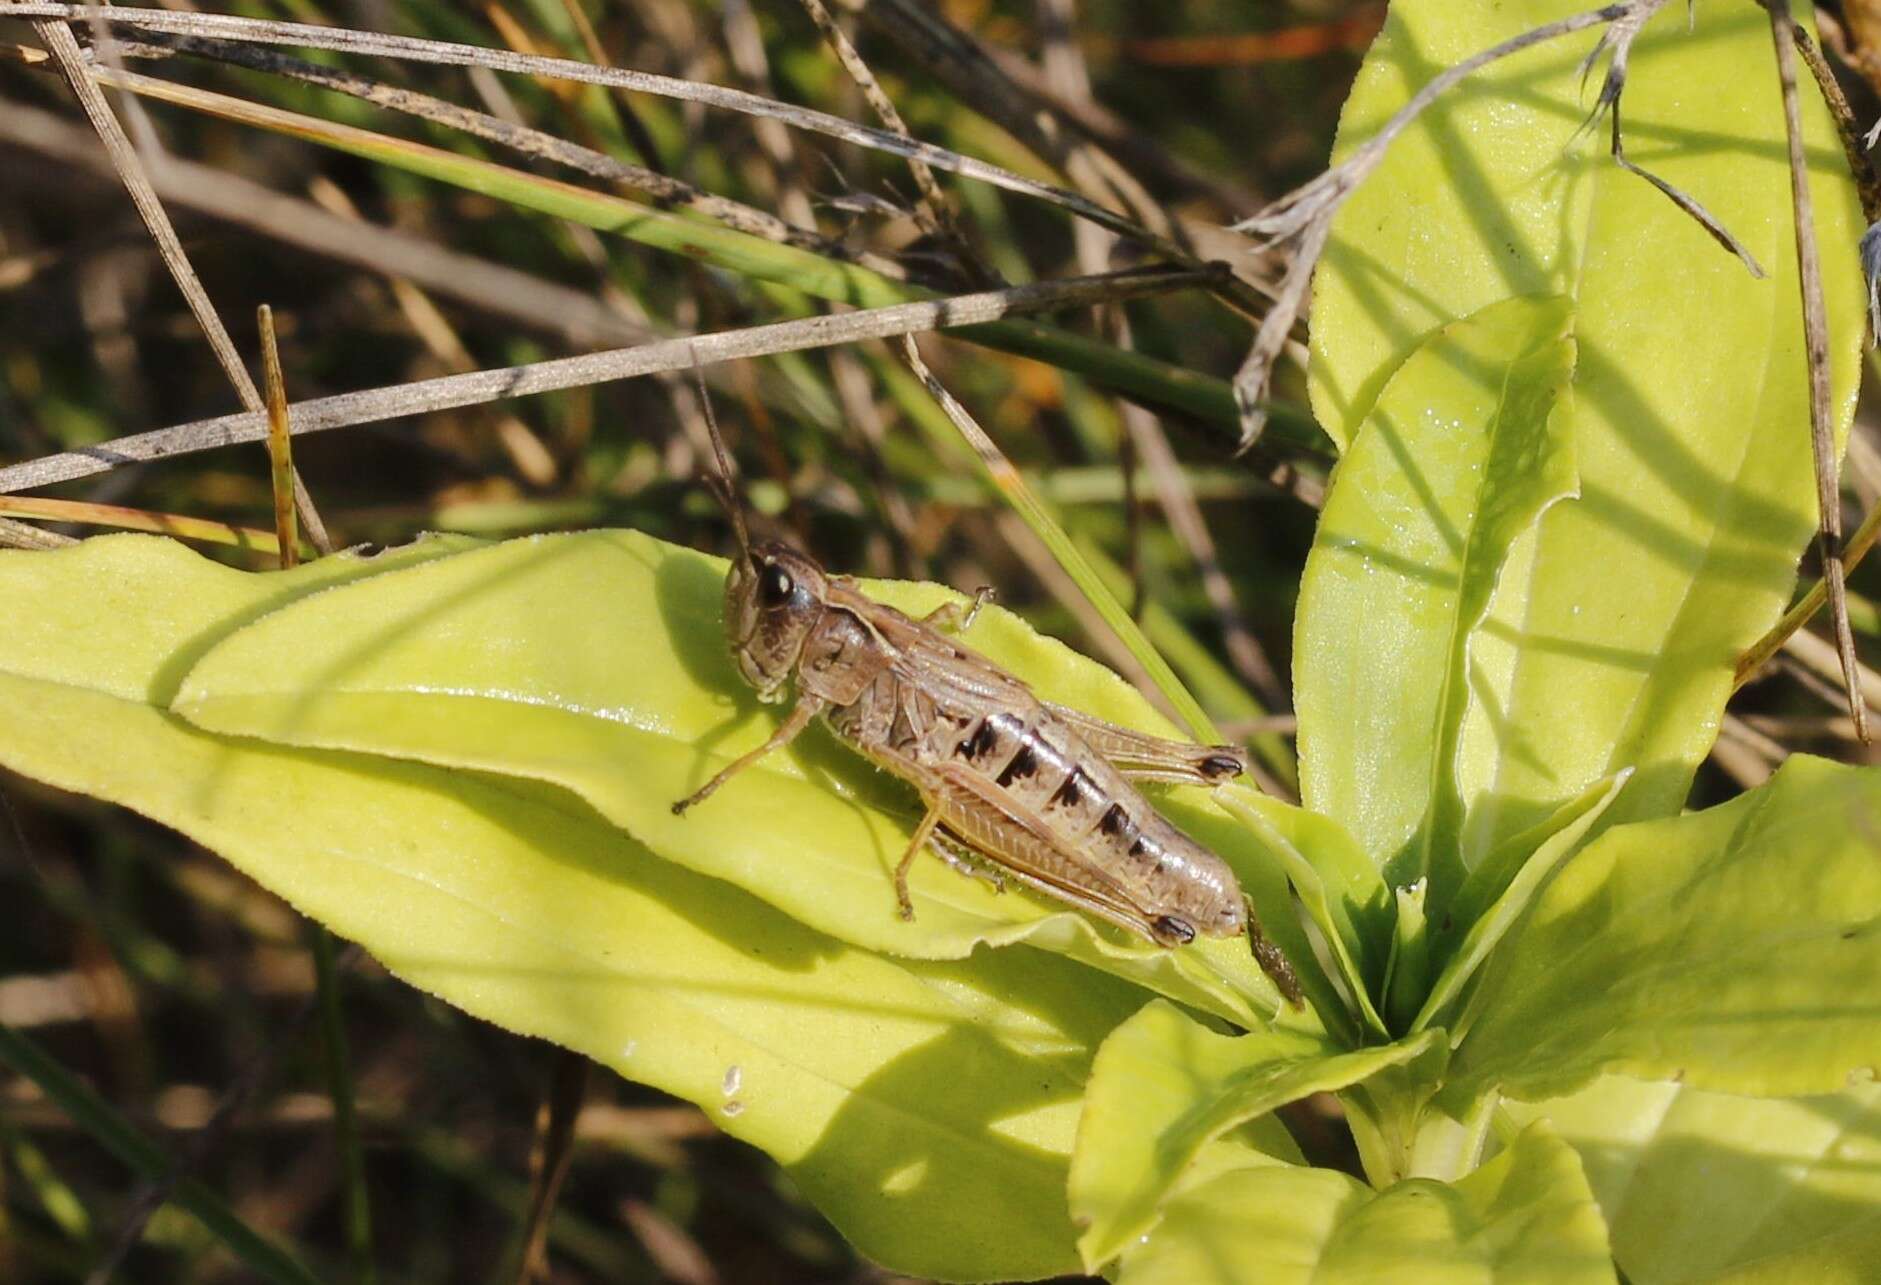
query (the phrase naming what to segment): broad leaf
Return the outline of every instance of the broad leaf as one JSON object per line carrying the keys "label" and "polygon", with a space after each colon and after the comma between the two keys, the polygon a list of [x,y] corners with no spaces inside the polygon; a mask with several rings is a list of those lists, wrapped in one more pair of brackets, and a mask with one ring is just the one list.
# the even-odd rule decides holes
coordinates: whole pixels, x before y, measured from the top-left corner
{"label": "broad leaf", "polygon": [[0,631],[0,673],[86,687],[134,701],[167,705],[194,661],[228,633],[308,593],[480,547],[481,542],[456,536],[429,536],[370,558],[346,551],[279,574],[248,574],[211,562],[176,541],[138,535],[103,535],[53,555],[0,552],[0,601],[7,604],[6,628]]}
{"label": "broad leaf", "polygon": [[570,794],[550,786],[368,756],[290,749],[200,732],[151,703],[209,640],[296,594],[428,554],[425,545],[371,562],[334,558],[286,575],[245,575],[208,563],[165,541],[135,537],[95,540],[65,553],[0,553],[0,589],[21,627],[0,634],[0,764],[58,787],[121,803],[195,838],[341,935],[361,942],[397,974],[482,1018],[580,1051],[629,1076],[700,1103],[725,1130],[771,1152],[862,1251],[900,1270],[964,1280],[1050,1275],[1076,1266],[1063,1187],[1083,1082],[1095,1044],[1140,1001],[1141,991],[1025,948],[956,962],[896,963],[820,935],[734,888],[656,858]]}
{"label": "broad leaf", "polygon": [[1551,873],[1570,855],[1614,799],[1631,774],[1623,771],[1607,781],[1599,782],[1563,808],[1545,825],[1546,835],[1525,834],[1509,842],[1506,861],[1494,855],[1470,875],[1449,914],[1446,929],[1439,929],[1438,957],[1444,962],[1410,1030],[1451,1023],[1450,1007],[1476,975],[1478,968],[1524,913]]}
{"label": "broad leaf", "polygon": [[1560,298],[1506,300],[1441,329],[1419,347],[1387,384],[1339,465],[1302,578],[1295,643],[1303,801],[1315,810],[1341,819],[1394,886],[1432,879],[1431,904],[1441,907],[1462,879],[1457,848],[1462,806],[1455,773],[1457,743],[1467,702],[1471,646],[1511,543],[1550,505],[1573,493],[1576,485],[1567,385],[1574,363],[1571,307]]}
{"label": "broad leaf", "polygon": [[1124,1256],[1120,1285],[1342,1285],[1389,1281],[1396,1285],[1448,1285],[1463,1280],[1495,1285],[1592,1285],[1614,1281],[1602,1220],[1574,1152],[1541,1124],[1527,1130],[1501,1155],[1452,1185],[1419,1179],[1399,1183],[1380,1193],[1335,1170],[1251,1166],[1225,1175],[1171,1200],[1162,1225]]}
{"label": "broad leaf", "polygon": [[[911,924],[896,916],[891,876],[921,812],[913,790],[874,769],[819,726],[756,764],[681,818],[670,808],[724,763],[765,740],[781,715],[757,703],[730,661],[722,630],[724,561],[632,532],[600,531],[517,540],[339,592],[306,600],[230,637],[197,664],[175,702],[175,711],[206,729],[297,745],[369,752],[552,782],[573,791],[661,856],[743,887],[802,922],[858,946],[914,957],[957,959],[979,944],[1026,940],[1076,957],[1247,1025],[1268,1020],[1280,1001],[1241,940],[1203,940],[1175,952],[1139,942],[1023,891],[1002,894],[929,858],[917,861],[910,879],[917,916]],[[1118,721],[1168,732],[1143,699],[1116,676],[991,607],[975,625],[970,642],[1051,697]],[[936,585],[866,585],[882,599],[918,615],[954,596]],[[1245,835],[1242,850],[1222,854],[1247,866],[1265,857]],[[1266,917],[1289,913],[1278,889]],[[1205,791],[1190,790],[1190,806],[1208,807]]]}
{"label": "broad leaf", "polygon": [[1322,1039],[1274,1029],[1233,1037],[1219,1034],[1159,1000],[1120,1026],[1102,1046],[1094,1063],[1070,1177],[1070,1198],[1074,1217],[1084,1228],[1078,1244],[1088,1270],[1096,1270],[1156,1224],[1162,1204],[1203,1146],[1232,1128],[1309,1094],[1344,1088],[1385,1068],[1405,1063],[1443,1042],[1438,1031],[1398,1044],[1344,1052]]}
{"label": "broad leaf", "polygon": [[1570,1097],[1532,1104],[1510,1103],[1506,1109],[1519,1122],[1545,1118],[1581,1155],[1590,1185],[1610,1227],[1614,1256],[1634,1285],[1672,1285],[1676,1282],[1860,1282],[1870,1280],[1881,1257],[1881,1087],[1870,1081],[1825,1098],[1755,1099],[1710,1093],[1677,1084],[1604,1077]]}
{"label": "broad leaf", "polygon": [[[1766,13],[1733,0],[1699,0],[1689,31],[1685,4],[1664,5],[1634,46],[1622,107],[1630,157],[1699,200],[1752,251],[1769,275],[1759,281],[1651,185],[1607,157],[1605,127],[1579,133],[1592,100],[1580,73],[1595,31],[1545,43],[1476,73],[1417,119],[1342,211],[1314,289],[1312,397],[1319,420],[1339,443],[1354,442],[1385,385],[1433,331],[1514,295],[1565,295],[1575,307],[1572,429],[1581,497],[1552,506],[1506,560],[1488,618],[1471,646],[1471,698],[1456,763],[1467,811],[1464,859],[1470,865],[1596,782],[1628,766],[1638,771],[1602,824],[1663,815],[1682,803],[1694,768],[1709,750],[1738,653],[1772,624],[1792,591],[1795,562],[1815,523],[1804,360],[1783,125]],[[1587,9],[1585,0],[1397,0],[1369,54],[1342,118],[1338,153],[1360,144],[1441,68],[1543,22]],[[1857,202],[1836,133],[1808,76],[1801,87],[1831,336],[1835,421],[1845,427],[1852,409],[1863,328]],[[1426,736],[1421,693],[1410,692],[1382,742]],[[1374,660],[1403,645],[1397,633],[1346,644]],[[1328,734],[1302,706],[1302,744]]]}
{"label": "broad leaf", "polygon": [[1592,843],[1563,868],[1491,960],[1460,1028],[1465,1032],[1451,1065],[1451,1081],[1463,1092],[1495,1088],[1529,1101],[1570,1092],[1604,1072],[1681,1080],[1697,1088],[1759,1095],[1830,1094],[1881,1066],[1881,1008],[1874,983],[1881,974],[1881,769],[1848,767],[1798,755],[1758,789],[1702,813],[1615,828]]}

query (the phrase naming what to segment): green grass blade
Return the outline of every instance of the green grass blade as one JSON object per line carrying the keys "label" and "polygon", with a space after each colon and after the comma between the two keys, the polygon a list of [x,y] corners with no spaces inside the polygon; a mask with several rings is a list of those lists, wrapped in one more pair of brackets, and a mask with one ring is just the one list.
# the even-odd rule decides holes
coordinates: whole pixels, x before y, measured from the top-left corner
{"label": "green grass blade", "polygon": [[373,1264],[370,1201],[365,1179],[363,1155],[357,1123],[355,1086],[348,1052],[332,935],[322,926],[313,924],[309,933],[315,966],[323,1060],[333,1109],[335,1135],[343,1170],[344,1235],[352,1268],[351,1279],[358,1285],[373,1285],[377,1278]]}

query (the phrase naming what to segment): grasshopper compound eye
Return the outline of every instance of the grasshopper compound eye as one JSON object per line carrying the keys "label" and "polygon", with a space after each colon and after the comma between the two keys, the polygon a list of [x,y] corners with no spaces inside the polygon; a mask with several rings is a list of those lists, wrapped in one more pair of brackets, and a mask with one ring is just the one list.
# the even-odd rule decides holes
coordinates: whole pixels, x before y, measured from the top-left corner
{"label": "grasshopper compound eye", "polygon": [[760,576],[758,589],[760,602],[766,607],[774,608],[783,606],[788,602],[795,587],[792,576],[774,561],[766,565]]}

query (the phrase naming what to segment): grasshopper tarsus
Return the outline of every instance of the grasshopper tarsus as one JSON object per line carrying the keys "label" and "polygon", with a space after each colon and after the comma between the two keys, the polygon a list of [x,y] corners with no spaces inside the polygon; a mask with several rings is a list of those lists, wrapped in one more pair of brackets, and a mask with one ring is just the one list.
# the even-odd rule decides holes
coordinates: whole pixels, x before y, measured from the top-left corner
{"label": "grasshopper tarsus", "polygon": [[959,628],[962,633],[969,630],[984,606],[997,595],[992,585],[982,585],[976,589],[972,601],[960,623]]}

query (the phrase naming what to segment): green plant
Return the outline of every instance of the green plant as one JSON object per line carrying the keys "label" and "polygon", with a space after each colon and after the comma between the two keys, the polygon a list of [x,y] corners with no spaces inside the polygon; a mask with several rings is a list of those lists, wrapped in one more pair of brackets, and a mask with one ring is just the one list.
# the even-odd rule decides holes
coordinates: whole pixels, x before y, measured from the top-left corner
{"label": "green plant", "polygon": [[[1625,125],[1636,157],[1708,207],[1771,273],[1755,280],[1661,194],[1577,138],[1579,46],[1546,45],[1496,65],[1421,118],[1339,216],[1316,287],[1310,388],[1316,417],[1342,451],[1301,586],[1294,661],[1303,807],[1235,786],[1167,793],[1170,815],[1232,862],[1306,984],[1310,1006],[1291,1010],[1235,942],[1157,950],[1042,902],[918,864],[914,924],[897,920],[887,876],[917,815],[911,795],[818,735],[766,760],[684,821],[669,805],[772,728],[724,656],[719,560],[629,530],[494,542],[442,538],[262,576],[225,569],[151,537],[108,536],[59,553],[0,554],[0,593],[15,621],[0,641],[0,764],[135,809],[197,839],[422,990],[700,1104],[723,1129],[770,1152],[864,1254],[899,1270],[972,1281],[1113,1268],[1124,1283],[1222,1280],[1613,1280],[1860,1278],[1881,1253],[1881,1015],[1881,776],[1804,757],[1730,803],[1681,815],[1746,649],[1782,612],[1815,517],[1783,127],[1760,9],[1705,3],[1691,34],[1668,12],[1633,46]],[[1570,5],[1400,3],[1346,106],[1340,147],[1359,144],[1439,68]],[[1861,326],[1855,199],[1827,114],[1812,95],[1808,117],[1839,426],[1851,415]],[[969,640],[1052,699],[1158,733],[1172,727],[1121,679],[995,608]],[[1367,1179],[1306,1163],[1275,1109],[1336,1093]],[[936,585],[878,582],[869,591],[914,613],[950,596]]]}

